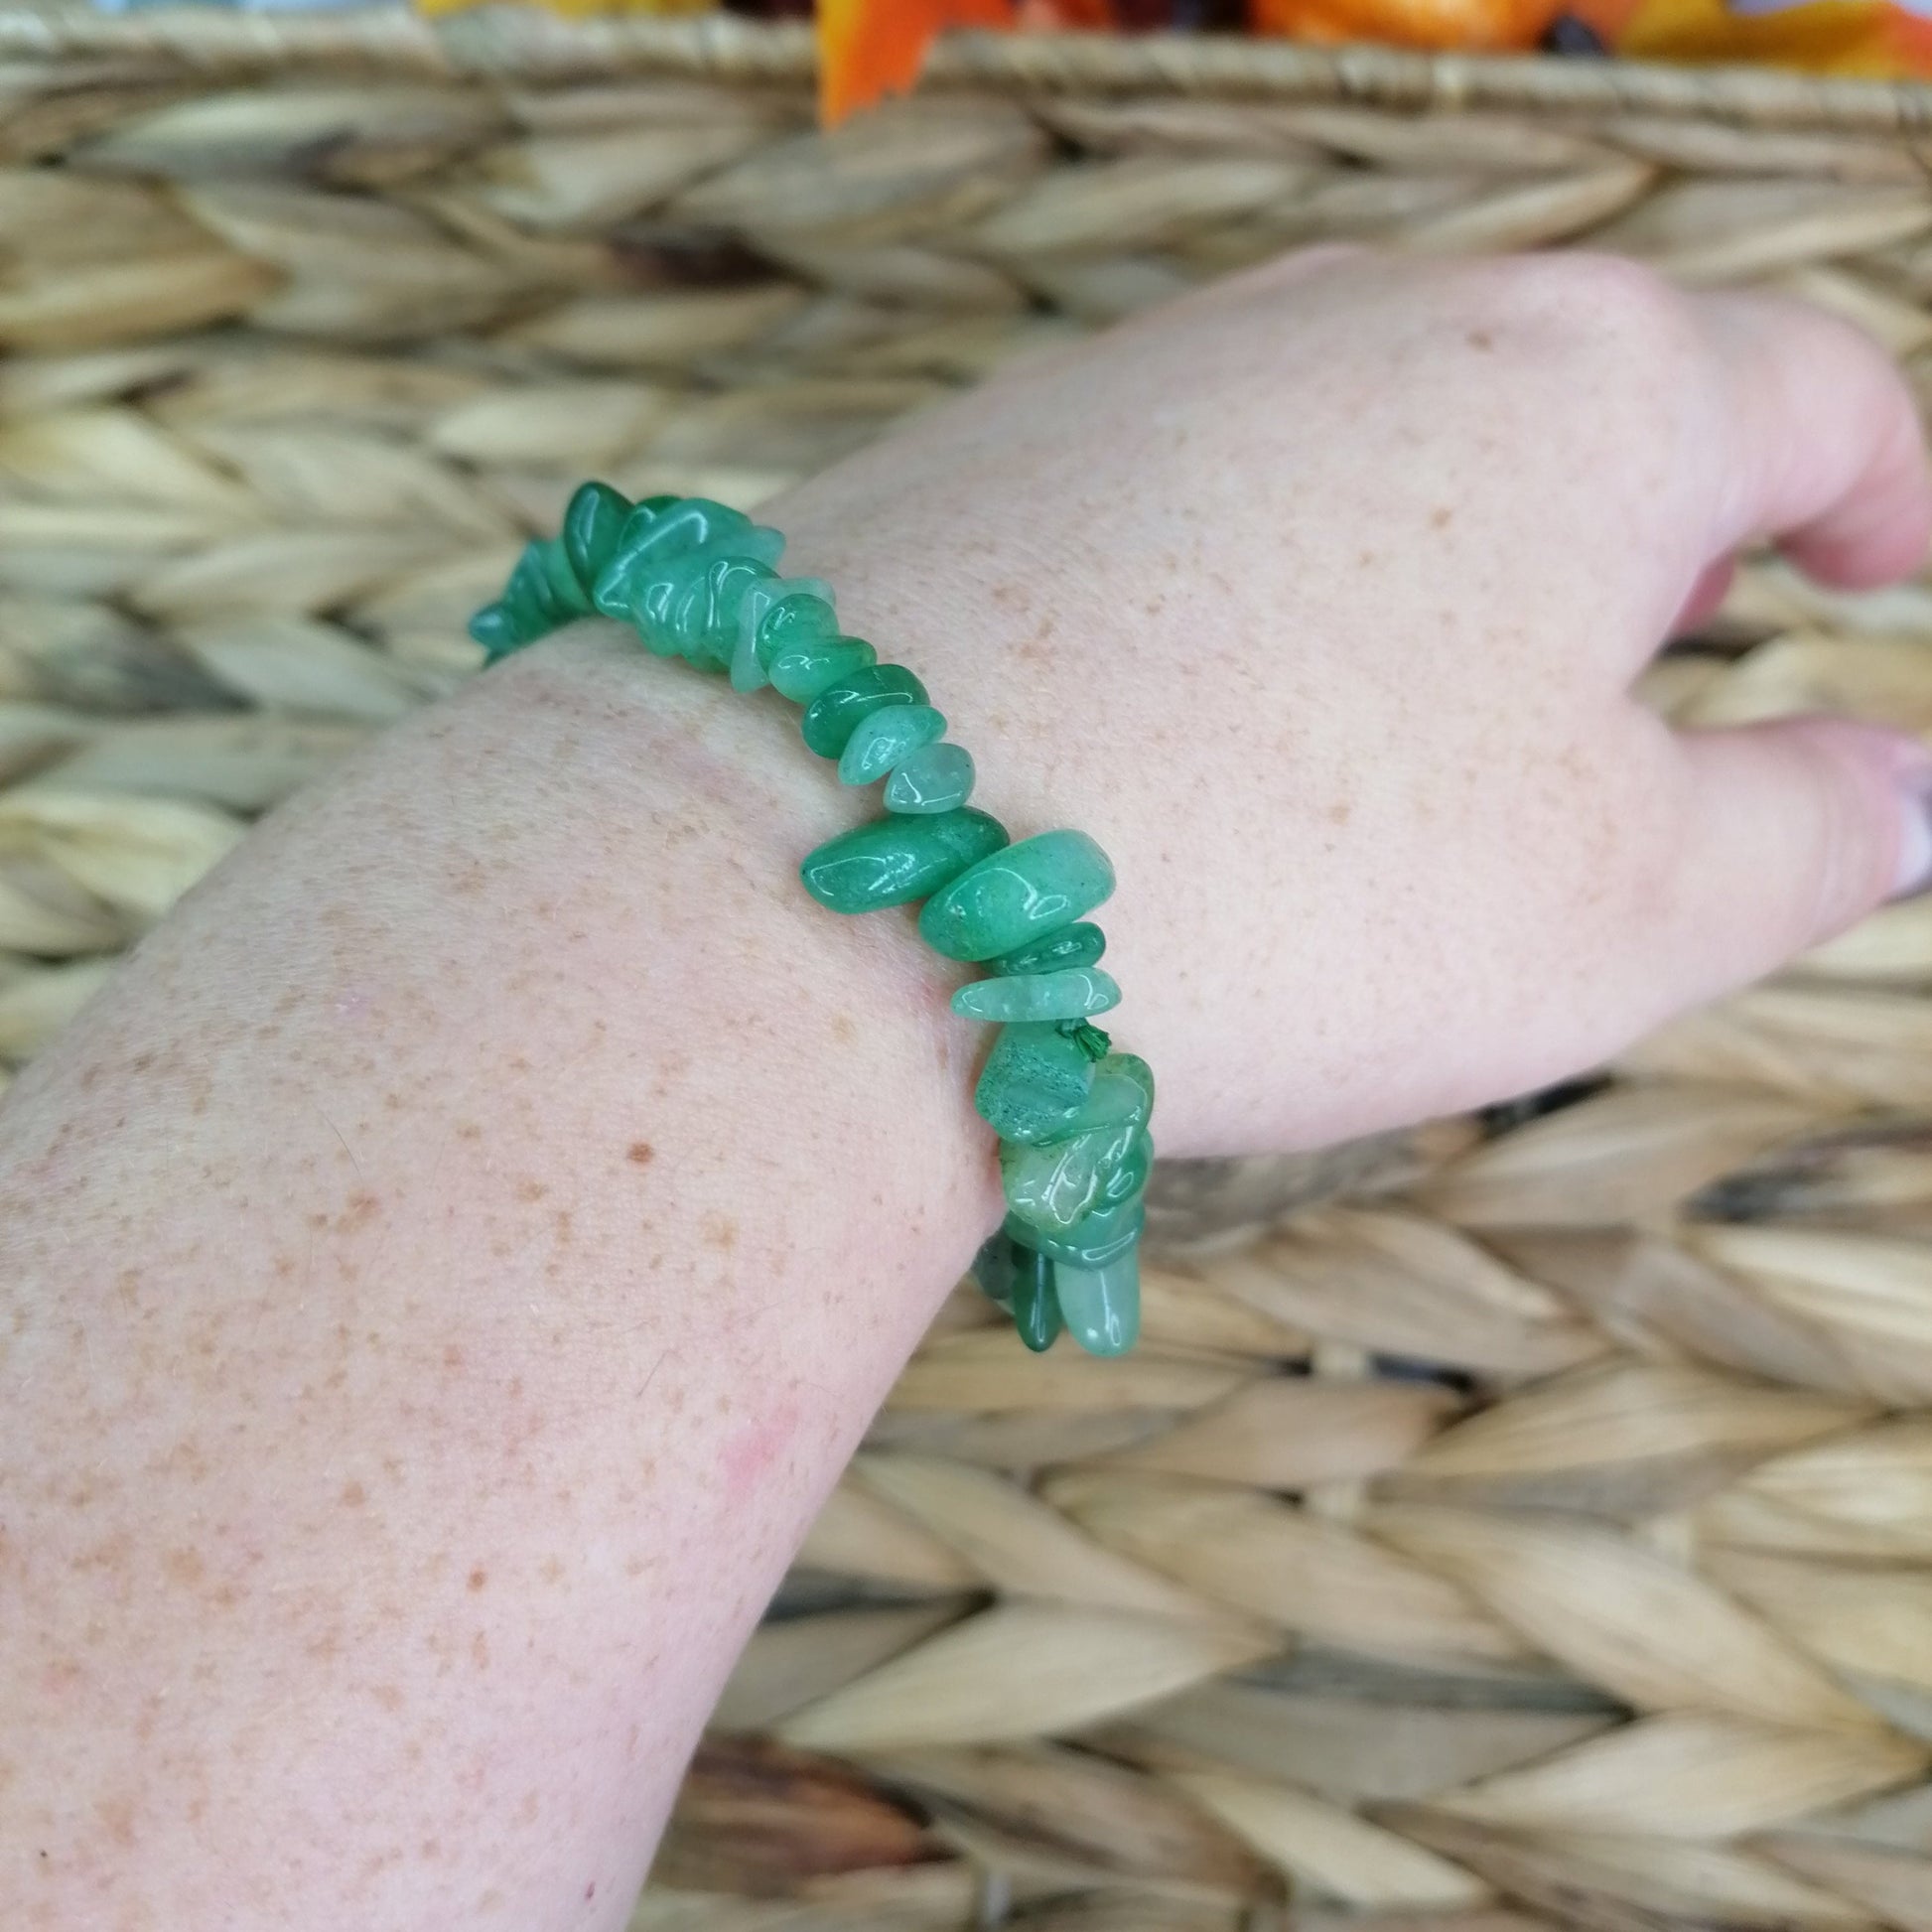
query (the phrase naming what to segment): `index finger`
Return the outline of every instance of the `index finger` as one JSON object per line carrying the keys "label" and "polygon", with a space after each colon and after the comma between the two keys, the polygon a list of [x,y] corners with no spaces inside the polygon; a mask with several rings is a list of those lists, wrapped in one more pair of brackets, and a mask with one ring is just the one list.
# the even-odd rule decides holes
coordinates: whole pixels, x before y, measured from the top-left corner
{"label": "index finger", "polygon": [[1750,543],[1770,539],[1804,572],[1828,585],[1857,590],[1894,582],[1917,570],[1932,539],[1932,482],[1918,410],[1901,370],[1872,339],[1851,325],[1798,300],[1759,294],[1711,294],[1692,297],[1721,369],[1724,477],[1707,555],[1714,562]]}

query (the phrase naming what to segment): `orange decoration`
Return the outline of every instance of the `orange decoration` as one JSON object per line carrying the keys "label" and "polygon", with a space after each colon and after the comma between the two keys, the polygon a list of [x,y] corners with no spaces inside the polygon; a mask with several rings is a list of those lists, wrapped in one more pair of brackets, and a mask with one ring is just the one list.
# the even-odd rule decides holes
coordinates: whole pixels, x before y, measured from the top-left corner
{"label": "orange decoration", "polygon": [[1898,76],[1916,78],[1932,77],[1932,20],[1918,12],[1887,8],[1886,39],[1888,52],[1897,64],[1895,72]]}
{"label": "orange decoration", "polygon": [[1021,31],[1050,32],[1076,30],[1110,30],[1121,26],[1113,0],[1018,0],[1017,23]]}
{"label": "orange decoration", "polygon": [[[1320,44],[1377,43],[1424,50],[1522,51],[1539,47],[1559,14],[1585,24],[1619,58],[1660,63],[1757,65],[1845,76],[1932,79],[1932,20],[1885,0],[1246,0],[1247,25],[1255,32]],[[912,89],[931,40],[949,29],[972,28],[1026,32],[1116,31],[1162,25],[1189,11],[1151,0],[816,0],[821,118],[830,127],[889,94]],[[707,11],[719,0],[540,0],[553,11],[576,15],[630,12],[675,14]],[[480,0],[414,0],[421,11],[441,14],[477,4]],[[1225,3],[1208,10],[1225,20]]]}
{"label": "orange decoration", "polygon": [[821,119],[829,126],[890,93],[909,90],[916,81],[925,51],[932,39],[951,27],[1010,28],[1015,22],[1015,0],[818,0]]}
{"label": "orange decoration", "polygon": [[1559,10],[1582,22],[1593,31],[1606,48],[1614,49],[1622,33],[1643,4],[1643,0],[1573,0]]}
{"label": "orange decoration", "polygon": [[1578,11],[1559,0],[1250,0],[1250,20],[1256,31],[1320,43],[1377,42],[1421,49],[1519,50],[1534,47],[1559,11]]}
{"label": "orange decoration", "polygon": [[1925,22],[1875,0],[1814,0],[1768,12],[1742,14],[1729,10],[1722,0],[1643,0],[1625,30],[1616,38],[1615,51],[1623,58],[1679,63],[1746,63],[1848,76],[1900,78],[1932,74],[1932,32]]}

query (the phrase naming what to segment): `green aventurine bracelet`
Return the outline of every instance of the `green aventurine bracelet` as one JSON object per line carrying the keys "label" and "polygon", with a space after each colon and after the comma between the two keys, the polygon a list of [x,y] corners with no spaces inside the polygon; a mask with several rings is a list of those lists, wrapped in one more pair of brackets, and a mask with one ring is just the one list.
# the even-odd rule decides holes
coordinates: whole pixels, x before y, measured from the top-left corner
{"label": "green aventurine bracelet", "polygon": [[911,670],[878,662],[872,644],[841,633],[827,585],[777,575],[782,536],[714,501],[658,495],[633,504],[606,484],[588,482],[572,495],[559,539],[528,546],[499,601],[479,612],[470,629],[493,662],[564,624],[596,613],[633,625],[647,650],[727,674],[740,691],[768,685],[803,708],[803,740],[853,786],[883,780],[887,815],[819,846],[800,867],[807,892],[833,911],[860,912],[924,899],[918,929],[945,958],[985,964],[993,975],[960,988],[953,1009],[1001,1028],[976,1088],[977,1111],[998,1131],[1008,1216],[973,1264],[979,1286],[1011,1313],[1028,1348],[1045,1350],[1064,1324],[1087,1351],[1115,1355],[1132,1347],[1139,1329],[1139,1246],[1152,1151],[1153,1074],[1142,1058],[1115,1050],[1091,1019],[1119,1003],[1119,987],[1098,967],[1106,937],[1083,917],[1111,895],[1115,876],[1103,851],[1081,832],[1057,829],[1014,844],[996,819],[967,805],[976,773],[969,754],[944,740],[945,721]]}

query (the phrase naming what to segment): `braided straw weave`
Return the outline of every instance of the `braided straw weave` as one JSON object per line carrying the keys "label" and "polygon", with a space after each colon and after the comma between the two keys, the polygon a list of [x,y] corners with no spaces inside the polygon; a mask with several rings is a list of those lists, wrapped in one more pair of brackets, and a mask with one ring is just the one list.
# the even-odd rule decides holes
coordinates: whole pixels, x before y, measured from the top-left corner
{"label": "braided straw weave", "polygon": [[[970,1295],[948,1305],[733,1681],[636,1920],[656,1932],[1026,1926],[1037,1932],[1214,1932],[1369,1921],[1384,1932],[1932,1929],[1932,900],[1891,910],[1774,984],[1680,1026],[1552,1103],[1333,1153],[1165,1173],[1143,1350],[1123,1363],[1022,1355]],[[474,664],[461,622],[580,475],[751,503],[1008,357],[1295,243],[1341,235],[1426,251],[1596,243],[1700,284],[1757,280],[1802,292],[1871,328],[1932,389],[1932,94],[1803,79],[1244,45],[960,40],[940,49],[927,92],[824,139],[812,132],[806,39],[726,19],[566,24],[542,17],[97,15],[10,7],[0,27],[0,1057],[26,1059],[257,812]],[[1683,719],[1725,723],[1826,704],[1932,730],[1932,587],[1846,604],[1756,565],[1706,642],[1655,673],[1656,701]]]}

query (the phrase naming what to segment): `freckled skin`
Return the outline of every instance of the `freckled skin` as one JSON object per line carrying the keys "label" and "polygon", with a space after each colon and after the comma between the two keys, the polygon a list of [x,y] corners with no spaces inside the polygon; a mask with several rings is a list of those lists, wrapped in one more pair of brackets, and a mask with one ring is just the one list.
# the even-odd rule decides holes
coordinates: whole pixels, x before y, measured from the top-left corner
{"label": "freckled skin", "polygon": [[[783,891],[799,838],[823,837],[867,808],[793,759],[782,713],[755,711],[703,751],[714,694],[687,677],[652,703],[622,649],[590,637],[504,670],[284,812],[143,948],[124,978],[14,1090],[0,1134],[0,1213],[9,1259],[0,1322],[0,1624],[30,1641],[0,1644],[0,1753],[30,1738],[43,1773],[0,1785],[0,1903],[25,1882],[15,1848],[46,1841],[67,1891],[50,1928],[225,1926],[248,1858],[260,1857],[258,1927],[443,1927],[458,1896],[477,1925],[621,1927],[697,1725],[799,1533],[996,1202],[959,1080],[938,1077],[933,1029],[952,982],[899,928],[860,932]],[[936,1202],[937,1229],[879,1249],[875,1330],[853,1348],[834,1314],[851,1273],[849,1217],[802,1227],[768,1143],[743,1165],[769,1077],[786,1079],[785,1129],[798,1148],[839,1146],[902,1197]],[[849,1022],[840,1065],[881,1110],[855,1137],[843,1092],[810,1057],[783,1074],[789,1030],[761,1017],[817,1012],[816,1041]],[[713,931],[754,962],[717,1030]],[[126,1110],[127,1068],[145,1054],[153,1104]],[[749,1440],[732,1394],[756,1386],[765,1413]],[[569,1790],[571,1817],[523,1803],[529,1790]],[[583,960],[559,978],[556,943],[581,928]],[[640,1240],[643,1199],[681,1238]],[[668,862],[655,833],[666,821],[689,829]],[[224,971],[219,934],[255,931]],[[519,970],[541,996],[505,996]]]}
{"label": "freckled skin", "polygon": [[[682,1767],[745,1635],[920,1331],[999,1212],[997,1164],[969,1100],[982,1038],[946,1005],[961,976],[919,948],[908,915],[838,921],[792,887],[799,855],[875,810],[798,750],[795,714],[768,693],[746,699],[586,624],[413,719],[277,814],[162,926],[0,1110],[0,1923],[45,1932],[621,1931]],[[1108,847],[1122,884],[1105,911],[1128,1040],[1160,1070],[1162,1148],[1180,1155],[1323,1141],[1511,1092],[1592,1061],[1661,1014],[1794,950],[1812,931],[1770,915],[1808,821],[1774,784],[1737,812],[1624,689],[1733,529],[1719,512],[1799,522],[1802,555],[1852,582],[1915,562],[1929,513],[1902,398],[1848,336],[1807,324],[1780,408],[1822,396],[1825,428],[1771,421],[1762,444],[1841,471],[1757,514],[1768,468],[1725,430],[1755,309],[1689,304],[1611,264],[1395,265],[1332,255],[1250,276],[932,413],[766,511],[793,539],[787,567],[838,583],[841,613],[926,676],[1015,835],[1074,823]],[[1884,890],[1894,829],[1798,902],[1848,918]],[[1883,446],[1887,494],[1858,493]]]}

